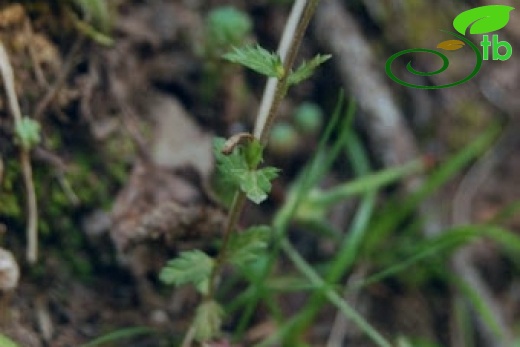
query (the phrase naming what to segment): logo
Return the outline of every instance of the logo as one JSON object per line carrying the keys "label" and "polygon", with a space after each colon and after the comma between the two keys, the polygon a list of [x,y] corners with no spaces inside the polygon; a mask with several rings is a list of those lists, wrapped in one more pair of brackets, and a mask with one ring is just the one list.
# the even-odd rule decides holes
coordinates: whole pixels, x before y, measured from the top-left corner
{"label": "logo", "polygon": [[[487,5],[468,10],[463,12],[456,17],[453,22],[453,26],[458,33],[442,30],[441,31],[455,38],[438,43],[437,48],[449,51],[454,51],[462,48],[466,46],[470,47],[476,56],[476,62],[474,68],[469,75],[460,80],[449,84],[428,86],[414,84],[405,81],[396,76],[392,71],[392,63],[398,58],[404,55],[412,53],[427,53],[437,55],[443,63],[440,69],[430,72],[424,72],[414,69],[410,60],[406,66],[407,71],[415,75],[422,76],[431,76],[444,72],[449,66],[449,60],[444,54],[436,50],[421,48],[416,48],[404,50],[392,55],[387,61],[385,69],[388,76],[395,82],[408,87],[420,89],[439,89],[452,87],[467,82],[478,73],[484,60],[490,59],[504,61],[509,59],[512,54],[512,46],[506,41],[500,41],[497,34],[491,35],[491,39],[489,34],[506,26],[510,18],[510,13],[514,8],[510,6],[502,5]],[[465,36],[469,28],[469,34],[484,34],[480,43],[482,50],[482,54],[478,47]]]}

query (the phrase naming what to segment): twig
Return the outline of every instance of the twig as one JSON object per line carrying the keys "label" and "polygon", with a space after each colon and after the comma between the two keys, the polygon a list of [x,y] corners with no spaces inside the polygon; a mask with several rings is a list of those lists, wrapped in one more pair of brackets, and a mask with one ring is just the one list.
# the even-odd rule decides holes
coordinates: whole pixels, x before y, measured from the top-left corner
{"label": "twig", "polygon": [[34,71],[38,84],[42,87],[48,87],[48,82],[46,79],[39,62],[33,45],[34,32],[32,27],[31,20],[26,15],[24,26],[25,34],[28,38],[29,43],[27,47],[30,57],[32,61]]}
{"label": "twig", "polygon": [[66,80],[75,65],[75,57],[82,45],[84,41],[84,36],[80,36],[75,42],[73,46],[70,50],[56,80],[52,86],[37,105],[34,114],[34,119],[39,120],[52,102],[53,102]]}
{"label": "twig", "polygon": [[[37,224],[38,212],[37,203],[32,173],[32,169],[30,159],[30,151],[22,146],[21,147],[20,158],[24,181],[26,187],[28,216],[27,231],[27,259],[30,263],[34,263],[37,259],[37,247],[38,243]],[[22,117],[14,86],[14,74],[8,56],[2,43],[0,41],[0,70],[2,74],[4,85],[8,100],[9,107],[14,118],[16,124],[22,123]]]}

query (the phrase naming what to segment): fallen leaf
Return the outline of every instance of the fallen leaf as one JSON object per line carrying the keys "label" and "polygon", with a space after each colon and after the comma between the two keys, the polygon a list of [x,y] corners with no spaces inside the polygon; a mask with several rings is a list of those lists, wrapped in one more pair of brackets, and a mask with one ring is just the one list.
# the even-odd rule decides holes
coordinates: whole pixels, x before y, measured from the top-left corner
{"label": "fallen leaf", "polygon": [[437,48],[441,48],[441,49],[453,51],[461,48],[466,44],[462,41],[453,39],[454,40],[447,40],[442,42],[437,45]]}

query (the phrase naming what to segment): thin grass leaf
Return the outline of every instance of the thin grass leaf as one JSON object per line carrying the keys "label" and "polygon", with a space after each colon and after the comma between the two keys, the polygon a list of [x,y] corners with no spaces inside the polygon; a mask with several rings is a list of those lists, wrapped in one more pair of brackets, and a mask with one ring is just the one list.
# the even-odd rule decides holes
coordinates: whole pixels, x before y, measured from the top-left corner
{"label": "thin grass leaf", "polygon": [[[273,222],[274,241],[270,251],[268,261],[263,268],[251,282],[250,288],[253,290],[253,297],[248,301],[247,305],[244,309],[237,326],[237,335],[241,336],[249,324],[250,320],[254,313],[260,299],[271,300],[271,292],[265,289],[265,282],[276,260],[280,251],[280,241],[296,211],[302,199],[308,192],[319,180],[328,169],[341,150],[347,134],[346,130],[350,128],[356,109],[356,104],[354,100],[350,101],[348,109],[344,118],[344,93],[342,90],[338,95],[338,99],[333,113],[319,141],[315,154],[310,162],[302,172],[290,189],[288,196],[283,206],[279,209],[274,217]],[[332,150],[327,150],[327,145],[330,141],[333,135],[335,129],[341,129],[341,133],[336,137]]]}
{"label": "thin grass leaf", "polygon": [[357,179],[334,187],[326,191],[322,192],[316,191],[308,197],[308,203],[317,208],[327,208],[349,197],[382,188],[385,186],[395,183],[407,176],[419,173],[425,169],[425,165],[423,159],[411,161],[401,166],[391,168],[375,173],[361,177]]}
{"label": "thin grass leaf", "polygon": [[299,271],[308,278],[311,283],[319,288],[330,302],[336,306],[345,317],[349,319],[373,341],[377,346],[384,347],[392,347],[391,343],[388,341],[379,333],[354,309],[334,290],[331,288],[301,256],[293,247],[285,237],[281,243],[283,250]]}
{"label": "thin grass leaf", "polygon": [[496,242],[504,248],[509,250],[513,259],[520,253],[520,238],[515,234],[497,226],[479,225],[468,225],[457,227],[447,230],[442,234],[436,237],[418,242],[408,253],[405,260],[394,264],[386,269],[370,276],[360,283],[353,283],[349,289],[356,289],[382,280],[389,277],[394,276],[406,270],[410,267],[425,259],[437,256],[443,256],[444,259],[445,252],[453,252],[459,247],[468,243],[478,237],[487,237]]}
{"label": "thin grass leaf", "polygon": [[280,58],[276,53],[270,52],[258,45],[248,45],[241,48],[233,47],[232,51],[223,55],[223,58],[231,62],[242,65],[258,73],[271,77],[279,78],[283,77],[284,71],[283,65]]}
{"label": "thin grass leaf", "polygon": [[475,335],[476,337],[475,328],[473,322],[472,323],[474,314],[468,305],[466,300],[461,297],[461,295],[455,295],[454,301],[455,321],[456,330],[461,337],[464,346],[476,346]]}
{"label": "thin grass leaf", "polygon": [[[323,134],[320,138],[316,151],[311,161],[301,173],[290,188],[288,196],[283,206],[277,212],[273,221],[273,226],[275,230],[285,230],[288,224],[297,211],[304,197],[308,195],[313,186],[315,186],[328,170],[341,151],[345,142],[349,134],[348,130],[351,126],[356,108],[356,104],[354,100],[350,100],[348,109],[341,123],[340,119],[343,114],[344,100],[343,94],[340,94],[333,114]],[[331,149],[327,149],[327,143],[332,138],[333,131],[338,128],[342,130],[334,143]]]}
{"label": "thin grass leaf", "polygon": [[462,279],[458,277],[453,277],[451,282],[455,284],[460,292],[464,294],[464,297],[468,299],[477,312],[479,319],[483,320],[495,336],[500,339],[504,344],[506,340],[505,335],[503,328],[499,322],[495,319],[495,315],[493,311],[475,290],[472,286],[467,283]]}
{"label": "thin grass leaf", "polygon": [[289,292],[313,291],[320,289],[315,284],[309,283],[308,279],[302,276],[302,277],[291,275],[284,275],[283,277],[279,277],[269,278],[266,283],[266,286],[269,290],[282,293]]}
{"label": "thin grass leaf", "polygon": [[[349,231],[344,233],[346,236],[340,248],[336,253],[337,255],[331,262],[326,274],[326,280],[329,285],[338,282],[342,275],[350,269],[354,263],[361,244],[364,238],[375,207],[376,195],[376,190],[370,190],[365,192],[364,197],[355,215]],[[368,156],[359,139],[349,128],[350,135],[346,137],[347,141],[344,145],[351,159],[354,170],[358,176],[366,175],[370,169],[368,161]],[[299,312],[299,324],[293,325],[294,329],[290,332],[294,336],[298,336],[306,330],[313,319],[322,307],[325,298],[322,292],[316,290],[308,301],[304,308]]]}
{"label": "thin grass leaf", "polygon": [[405,198],[389,202],[375,218],[369,234],[364,246],[367,253],[372,251],[379,252],[380,245],[388,240],[388,235],[394,230],[407,218],[414,212],[421,202],[436,191],[458,173],[473,160],[485,151],[492,143],[497,136],[500,130],[500,126],[496,125],[488,128],[488,130],[472,142],[468,144],[465,148],[446,161],[437,169],[430,174],[426,181],[415,193],[411,194]]}
{"label": "thin grass leaf", "polygon": [[374,283],[379,282],[386,278],[396,275],[406,270],[410,267],[427,258],[439,256],[447,251],[453,251],[457,248],[469,242],[479,235],[479,231],[471,229],[456,229],[454,230],[448,231],[437,237],[423,241],[407,256],[405,260],[395,263],[384,270],[370,276],[361,282],[353,283],[349,288],[349,290],[358,289]]}
{"label": "thin grass leaf", "polygon": [[[356,255],[360,252],[360,247],[368,229],[369,224],[374,213],[377,193],[377,189],[373,187],[373,190],[366,191],[362,200],[357,210],[350,227],[346,235],[336,258],[333,262],[327,277],[328,281],[332,283],[337,281],[339,277],[351,268],[354,263]],[[358,177],[369,174],[371,169],[368,159],[368,154],[363,146],[361,141],[357,135],[352,133],[346,144],[346,150],[351,161],[353,169]]]}
{"label": "thin grass leaf", "polygon": [[[129,328],[125,328],[114,331],[97,338],[87,343],[80,346],[81,347],[94,347],[101,346],[108,343],[119,342],[139,336],[145,335],[149,335],[155,332],[153,329],[146,327],[131,327]],[[0,346],[4,346],[1,342],[3,342],[0,340]]]}

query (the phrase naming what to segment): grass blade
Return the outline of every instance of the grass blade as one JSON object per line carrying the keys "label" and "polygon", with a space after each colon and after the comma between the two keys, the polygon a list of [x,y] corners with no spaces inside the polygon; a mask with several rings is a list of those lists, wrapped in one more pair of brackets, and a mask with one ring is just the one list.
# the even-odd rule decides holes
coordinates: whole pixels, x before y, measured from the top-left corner
{"label": "grass blade", "polygon": [[144,335],[148,335],[154,333],[153,329],[146,327],[131,327],[129,328],[125,328],[114,331],[102,336],[95,339],[87,343],[80,346],[81,347],[94,347],[101,346],[108,343],[113,342],[124,340]]}

